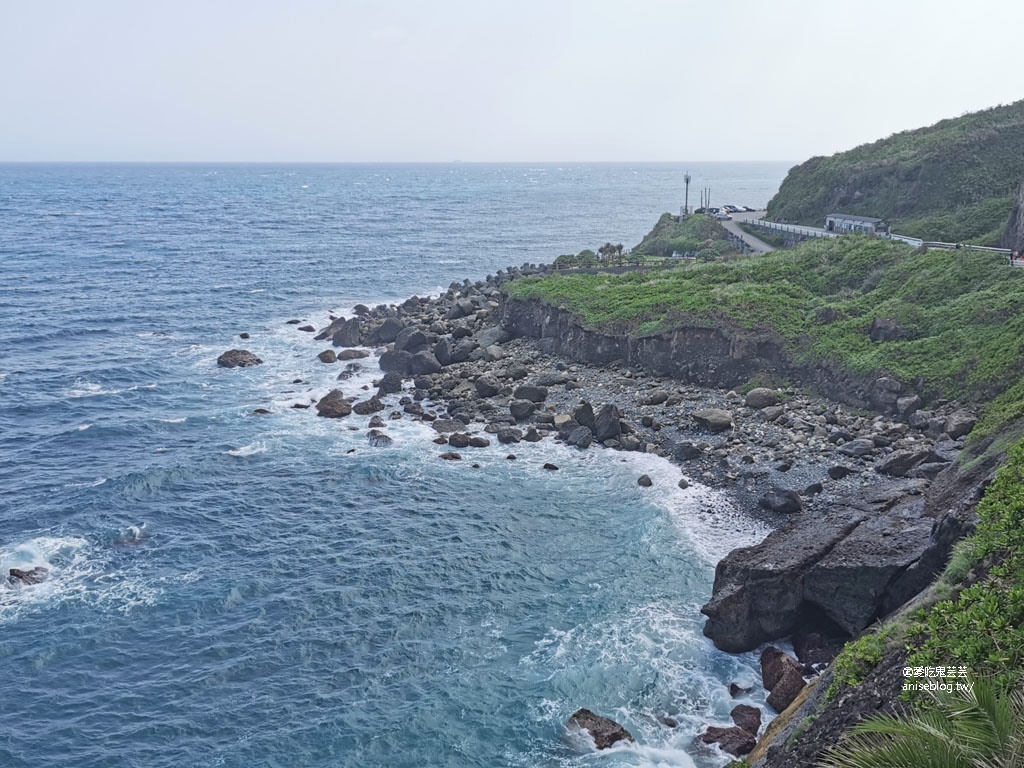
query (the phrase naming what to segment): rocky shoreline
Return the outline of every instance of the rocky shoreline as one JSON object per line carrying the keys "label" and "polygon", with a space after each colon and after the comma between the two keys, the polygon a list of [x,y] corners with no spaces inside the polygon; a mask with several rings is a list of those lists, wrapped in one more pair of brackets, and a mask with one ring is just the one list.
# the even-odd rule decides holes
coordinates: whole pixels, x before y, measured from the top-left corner
{"label": "rocky shoreline", "polygon": [[[372,446],[390,445],[389,421],[414,419],[433,426],[441,460],[471,460],[474,447],[558,440],[582,450],[640,451],[665,457],[681,467],[680,486],[694,482],[725,489],[739,507],[775,529],[763,543],[729,553],[718,565],[705,633],[721,650],[743,652],[790,635],[811,651],[798,662],[790,658],[772,682],[787,681],[785,694],[768,696],[777,712],[787,707],[842,642],[900,606],[927,584],[969,522],[944,492],[929,494],[933,481],[953,466],[975,417],[947,402],[923,411],[921,400],[901,383],[881,378],[851,389],[850,402],[875,406],[874,412],[808,394],[798,385],[712,387],[767,368],[778,379],[778,351],[765,355],[764,343],[713,329],[651,340],[599,335],[571,324],[560,310],[508,300],[501,288],[507,281],[551,269],[526,264],[474,282],[454,283],[438,298],[411,297],[400,305],[356,306],[353,316],[335,318],[322,330],[294,319],[297,332],[312,333],[325,345],[311,365],[339,365],[338,388],[311,404],[320,417],[371,416],[367,437]],[[756,735],[736,727],[715,730],[713,739],[734,755],[748,752]],[[345,380],[372,363],[383,371],[375,394],[345,392]],[[218,362],[226,367],[260,364],[259,359],[244,350],[230,350]]]}

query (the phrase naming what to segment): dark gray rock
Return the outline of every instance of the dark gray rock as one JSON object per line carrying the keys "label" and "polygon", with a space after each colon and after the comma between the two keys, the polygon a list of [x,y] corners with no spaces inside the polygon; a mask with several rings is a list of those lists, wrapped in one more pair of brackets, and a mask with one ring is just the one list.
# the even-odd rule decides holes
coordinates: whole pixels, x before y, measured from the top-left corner
{"label": "dark gray rock", "polygon": [[852,457],[860,457],[868,455],[874,452],[876,448],[875,442],[867,438],[858,438],[845,443],[838,447],[837,451],[844,455]]}
{"label": "dark gray rock", "polygon": [[440,433],[460,432],[465,426],[461,421],[454,419],[436,419],[430,423],[434,430]]}
{"label": "dark gray rock", "polygon": [[348,416],[352,413],[352,407],[350,402],[344,396],[341,390],[334,389],[318,401],[315,406],[319,417],[330,418],[340,418]]}
{"label": "dark gray rock", "polygon": [[761,655],[760,660],[763,687],[770,692],[789,668],[800,669],[801,665],[796,659],[775,646],[767,646]]}
{"label": "dark gray rock", "polygon": [[440,372],[442,367],[435,356],[430,352],[425,350],[414,353],[410,362],[410,372],[414,375],[433,374]]}
{"label": "dark gray rock", "polygon": [[361,329],[361,323],[357,318],[353,318],[347,321],[343,320],[335,324],[337,327],[331,337],[331,342],[334,347],[354,347],[360,345]]}
{"label": "dark gray rock", "polygon": [[605,749],[610,747],[618,741],[635,741],[629,731],[613,720],[597,715],[586,708],[580,709],[571,716],[569,723],[589,733],[598,749]]}
{"label": "dark gray rock", "polygon": [[370,353],[367,350],[351,348],[347,348],[336,354],[337,360],[346,361],[358,359],[368,358]]}
{"label": "dark gray rock", "polygon": [[701,609],[709,618],[703,632],[722,650],[741,653],[769,640],[814,628],[805,625],[813,617],[824,617],[851,636],[907,599],[904,574],[929,547],[933,520],[925,514],[922,494],[925,480],[897,480],[879,484],[836,500],[824,514],[815,514],[812,525],[798,514],[756,546],[734,550],[717,565],[712,600]]}
{"label": "dark gray rock", "polygon": [[262,364],[263,361],[250,351],[239,349],[233,349],[225,352],[220,355],[217,360],[218,366],[226,368],[246,367],[250,367]]}
{"label": "dark gray rock", "polygon": [[395,372],[388,372],[382,378],[379,384],[377,393],[378,397],[384,396],[388,394],[395,394],[401,392],[402,386],[402,376]]}
{"label": "dark gray rock", "polygon": [[501,390],[501,386],[497,380],[489,376],[482,376],[474,382],[475,389],[480,397],[492,397],[498,394]]}
{"label": "dark gray rock", "polygon": [[412,371],[412,355],[406,351],[401,351],[389,350],[380,355],[379,362],[379,367],[386,372],[394,372],[404,376],[410,375]]}
{"label": "dark gray rock", "polygon": [[338,358],[336,354],[333,350],[324,350],[317,355],[317,358],[323,363],[327,364],[331,364],[337,362]]}
{"label": "dark gray rock", "polygon": [[705,744],[716,744],[724,751],[736,757],[750,753],[756,744],[756,738],[748,732],[737,726],[725,727],[709,726],[700,738]]}
{"label": "dark gray rock", "polygon": [[775,512],[790,514],[798,513],[802,508],[802,502],[799,494],[795,491],[777,486],[772,486],[769,491],[760,498],[759,503],[760,506]]}
{"label": "dark gray rock", "polygon": [[469,434],[456,432],[448,436],[448,445],[454,448],[465,448],[470,446],[470,438]]}
{"label": "dark gray rock", "polygon": [[784,711],[796,698],[806,685],[803,676],[802,669],[789,668],[767,696],[766,703],[778,712]]}
{"label": "dark gray rock", "polygon": [[548,391],[547,387],[526,384],[517,386],[512,395],[517,399],[526,400],[536,403],[542,403],[548,397]]}
{"label": "dark gray rock", "polygon": [[696,421],[699,426],[713,433],[724,431],[732,428],[732,415],[728,412],[721,409],[713,408],[709,408],[692,413],[692,418]]}
{"label": "dark gray rock", "polygon": [[954,440],[967,435],[972,431],[977,421],[973,414],[966,411],[961,410],[953,413],[945,420],[944,430],[947,435]]}
{"label": "dark gray rock", "polygon": [[386,407],[384,405],[377,396],[372,396],[370,399],[355,403],[352,407],[353,412],[359,415],[369,415],[381,411]]}
{"label": "dark gray rock", "polygon": [[519,421],[526,419],[535,411],[537,407],[535,403],[529,400],[514,400],[509,404],[509,409],[512,417]]}
{"label": "dark gray rock", "polygon": [[373,447],[387,447],[392,445],[393,441],[391,437],[377,429],[370,429],[367,433],[367,437],[369,444]]}
{"label": "dark gray rock", "polygon": [[887,456],[876,463],[875,468],[876,472],[894,477],[903,477],[913,468],[925,460],[929,455],[928,449],[918,451],[897,451]]}
{"label": "dark gray rock", "polygon": [[756,707],[748,705],[740,704],[735,707],[731,710],[730,715],[737,727],[742,729],[755,737],[760,729],[762,719],[761,710]]}
{"label": "dark gray rock", "polygon": [[499,442],[503,444],[512,444],[519,443],[522,439],[522,432],[518,429],[507,427],[503,427],[498,429],[496,436]]}
{"label": "dark gray rock", "polygon": [[38,584],[46,580],[49,575],[49,570],[42,566],[36,566],[27,570],[15,568],[10,568],[7,580],[13,586]]}
{"label": "dark gray rock", "polygon": [[461,460],[462,458],[460,454],[456,452],[445,452],[440,455],[441,460],[452,461]]}
{"label": "dark gray rock", "polygon": [[751,390],[747,394],[744,401],[746,406],[751,408],[760,410],[768,407],[775,406],[777,402],[777,395],[775,391],[771,389],[763,387],[759,387]]}
{"label": "dark gray rock", "polygon": [[652,487],[653,482],[649,475],[643,473],[638,479],[638,485],[642,487]]}
{"label": "dark gray rock", "polygon": [[595,416],[593,430],[596,439],[600,442],[611,439],[617,439],[621,433],[621,427],[620,422],[622,414],[614,404],[605,404]]}
{"label": "dark gray rock", "polygon": [[664,404],[669,398],[669,393],[662,389],[655,389],[641,399],[641,404],[652,406]]}
{"label": "dark gray rock", "polygon": [[592,443],[594,438],[593,433],[588,427],[581,425],[571,432],[566,440],[567,444],[581,448],[588,448]]}
{"label": "dark gray rock", "polygon": [[832,480],[839,480],[848,476],[853,473],[852,469],[843,465],[835,465],[828,468],[827,473]]}
{"label": "dark gray rock", "polygon": [[427,345],[428,341],[426,334],[416,326],[406,326],[397,334],[394,344],[395,351],[405,351],[414,354],[425,349]]}
{"label": "dark gray rock", "polygon": [[383,322],[376,330],[374,341],[379,344],[387,344],[395,341],[398,335],[403,329],[403,323],[398,317],[388,317]]}
{"label": "dark gray rock", "polygon": [[587,427],[593,430],[594,426],[595,417],[593,409],[590,403],[585,402],[573,410],[572,415],[572,419],[576,424]]}
{"label": "dark gray rock", "polygon": [[701,457],[704,452],[702,444],[696,444],[688,441],[684,441],[677,444],[673,450],[673,454],[677,460],[684,461],[689,461]]}

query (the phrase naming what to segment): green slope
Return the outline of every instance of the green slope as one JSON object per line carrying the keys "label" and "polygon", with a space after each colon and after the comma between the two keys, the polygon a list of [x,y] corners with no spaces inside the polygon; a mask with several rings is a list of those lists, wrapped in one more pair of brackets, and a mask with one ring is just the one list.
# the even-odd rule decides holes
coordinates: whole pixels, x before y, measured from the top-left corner
{"label": "green slope", "polygon": [[995,244],[1009,216],[1014,192],[1024,176],[1024,100],[943,121],[929,127],[905,132],[828,157],[815,157],[791,169],[768,208],[768,216],[820,227],[826,214],[839,212],[879,217],[893,222],[893,231],[927,239]]}

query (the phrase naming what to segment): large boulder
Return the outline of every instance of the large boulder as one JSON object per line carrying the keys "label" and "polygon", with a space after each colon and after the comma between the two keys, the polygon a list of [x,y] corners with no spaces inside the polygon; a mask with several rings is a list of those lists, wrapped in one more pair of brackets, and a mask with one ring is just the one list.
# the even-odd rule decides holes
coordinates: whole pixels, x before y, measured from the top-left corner
{"label": "large boulder", "polygon": [[360,345],[361,322],[357,318],[353,318],[342,322],[331,336],[332,345],[336,347],[355,347]]}
{"label": "large boulder", "polygon": [[806,685],[801,669],[791,667],[786,669],[782,677],[773,687],[766,700],[769,706],[781,713],[794,701]]}
{"label": "large boulder", "polygon": [[414,354],[426,348],[428,341],[426,334],[421,330],[414,326],[407,326],[400,331],[397,336],[394,343],[394,349],[397,351],[407,351],[412,354]]}
{"label": "large boulder", "polygon": [[548,391],[546,387],[526,384],[517,387],[514,391],[513,396],[517,399],[527,400],[536,403],[541,403],[548,397]]}
{"label": "large boulder", "polygon": [[777,486],[772,486],[768,492],[762,496],[759,502],[760,506],[775,512],[790,514],[798,512],[802,509],[802,502],[799,494],[795,491]]}
{"label": "large boulder", "polygon": [[760,661],[763,687],[769,691],[773,689],[789,668],[801,669],[801,665],[796,659],[775,646],[767,646],[761,654]]}
{"label": "large boulder", "polygon": [[768,407],[776,405],[777,401],[777,395],[775,391],[771,389],[763,387],[759,387],[751,390],[747,394],[745,398],[745,405],[751,408],[759,410]]}
{"label": "large boulder", "polygon": [[595,423],[595,415],[591,403],[584,402],[574,409],[571,415],[574,422],[580,425],[585,426],[593,430]]}
{"label": "large boulder", "polygon": [[316,404],[316,409],[319,416],[327,418],[340,418],[348,416],[352,413],[352,406],[349,400],[345,398],[341,390],[335,389],[330,392],[322,398]]}
{"label": "large boulder", "polygon": [[926,450],[919,451],[896,451],[878,462],[875,466],[876,472],[894,477],[901,477],[905,475],[913,468],[928,458],[930,451]]}
{"label": "large boulder", "polygon": [[750,753],[756,744],[756,737],[738,726],[723,727],[709,726],[701,736],[701,740],[707,744],[718,744],[721,749],[727,753],[736,757]]}
{"label": "large boulder", "polygon": [[875,442],[868,438],[858,438],[849,441],[838,447],[837,451],[842,454],[851,457],[860,457],[868,455],[875,452],[876,448]]}
{"label": "large boulder", "polygon": [[953,413],[947,418],[944,426],[944,430],[947,435],[954,440],[969,434],[973,429],[977,421],[973,414],[966,411],[961,410]]}
{"label": "large boulder", "polygon": [[727,430],[732,427],[732,415],[728,412],[724,410],[715,408],[709,408],[692,413],[692,417],[697,424],[710,432],[715,433]]}
{"label": "large boulder", "polygon": [[746,652],[769,640],[812,629],[806,622],[824,617],[847,635],[855,634],[908,599],[922,583],[922,574],[917,572],[918,561],[929,546],[933,521],[925,512],[922,493],[926,480],[893,480],[836,500],[825,513],[797,514],[758,545],[734,550],[717,565],[712,599],[701,611],[709,617],[703,632],[721,649],[730,652]]}
{"label": "large boulder", "polygon": [[410,363],[410,371],[413,375],[432,374],[440,372],[442,367],[438,360],[431,352],[423,350],[413,354]]}
{"label": "large boulder", "polygon": [[512,417],[519,421],[528,418],[536,409],[536,404],[529,400],[522,399],[520,400],[514,400],[510,403],[509,408]]}
{"label": "large boulder", "polygon": [[738,727],[750,734],[756,736],[760,728],[762,720],[761,710],[756,707],[748,705],[740,704],[733,708],[730,715],[737,727]]}
{"label": "large boulder", "polygon": [[412,369],[412,356],[409,352],[405,351],[388,350],[381,354],[379,361],[379,367],[386,372],[393,372],[405,376],[411,375]]}
{"label": "large boulder", "polygon": [[7,580],[13,586],[38,584],[46,580],[49,575],[49,570],[42,566],[36,566],[27,570],[15,568],[10,568]]}
{"label": "large boulder", "polygon": [[634,741],[630,732],[621,725],[610,719],[596,714],[586,708],[577,710],[570,718],[569,723],[589,733],[598,749],[605,749],[610,747],[618,741]]}
{"label": "large boulder", "polygon": [[374,342],[384,344],[394,342],[398,335],[403,330],[403,324],[401,320],[396,317],[388,317],[383,322],[376,330]]}
{"label": "large boulder", "polygon": [[581,448],[587,448],[592,444],[594,437],[593,432],[586,426],[580,425],[570,432],[566,440],[567,444]]}
{"label": "large boulder", "polygon": [[498,394],[501,390],[501,386],[497,380],[490,376],[480,376],[474,383],[475,388],[479,397],[492,397]]}
{"label": "large boulder", "polygon": [[611,404],[607,404],[603,406],[595,417],[593,430],[596,438],[599,442],[603,442],[609,439],[617,439],[621,433],[621,413],[615,405]]}
{"label": "large boulder", "polygon": [[402,388],[402,378],[400,374],[392,371],[385,374],[380,381],[377,394],[380,397],[389,394],[393,394],[401,392]]}
{"label": "large boulder", "polygon": [[369,415],[383,410],[385,406],[375,394],[367,400],[355,403],[352,407],[352,411],[358,415]]}
{"label": "large boulder", "polygon": [[262,364],[263,361],[250,351],[241,349],[233,349],[225,352],[220,355],[217,360],[218,366],[226,368],[246,367],[250,367]]}

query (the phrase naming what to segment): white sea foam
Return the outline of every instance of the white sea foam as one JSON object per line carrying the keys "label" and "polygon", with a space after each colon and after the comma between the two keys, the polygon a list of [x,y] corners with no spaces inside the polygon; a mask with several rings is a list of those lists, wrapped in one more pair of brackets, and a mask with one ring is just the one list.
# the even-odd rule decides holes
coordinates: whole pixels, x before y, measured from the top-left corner
{"label": "white sea foam", "polygon": [[77,426],[77,431],[85,431],[89,429],[94,425],[91,424],[85,424]]}
{"label": "white sea foam", "polygon": [[225,454],[240,457],[246,457],[266,452],[267,451],[267,447],[265,443],[261,441],[256,441],[256,442],[234,449],[225,452],[227,453]]}
{"label": "white sea foam", "polygon": [[266,289],[253,289],[248,291],[249,294],[261,293],[266,291]]}
{"label": "white sea foam", "polygon": [[108,477],[99,477],[92,481],[68,484],[64,487],[71,488],[86,488],[97,487],[104,484],[108,481]]}
{"label": "white sea foam", "polygon": [[187,420],[187,417],[175,417],[177,418],[172,418],[158,419],[159,422],[172,424],[183,423]]}
{"label": "white sea foam", "polygon": [[70,536],[40,536],[24,542],[8,546],[0,545],[0,574],[6,575],[11,567],[26,570],[36,567],[45,567],[49,572],[45,581],[31,585],[9,585],[5,579],[0,579],[0,625],[16,620],[23,612],[56,606],[63,602],[80,600],[126,614],[137,606],[154,604],[161,590],[136,575],[111,569],[106,550],[94,546],[85,538]]}

